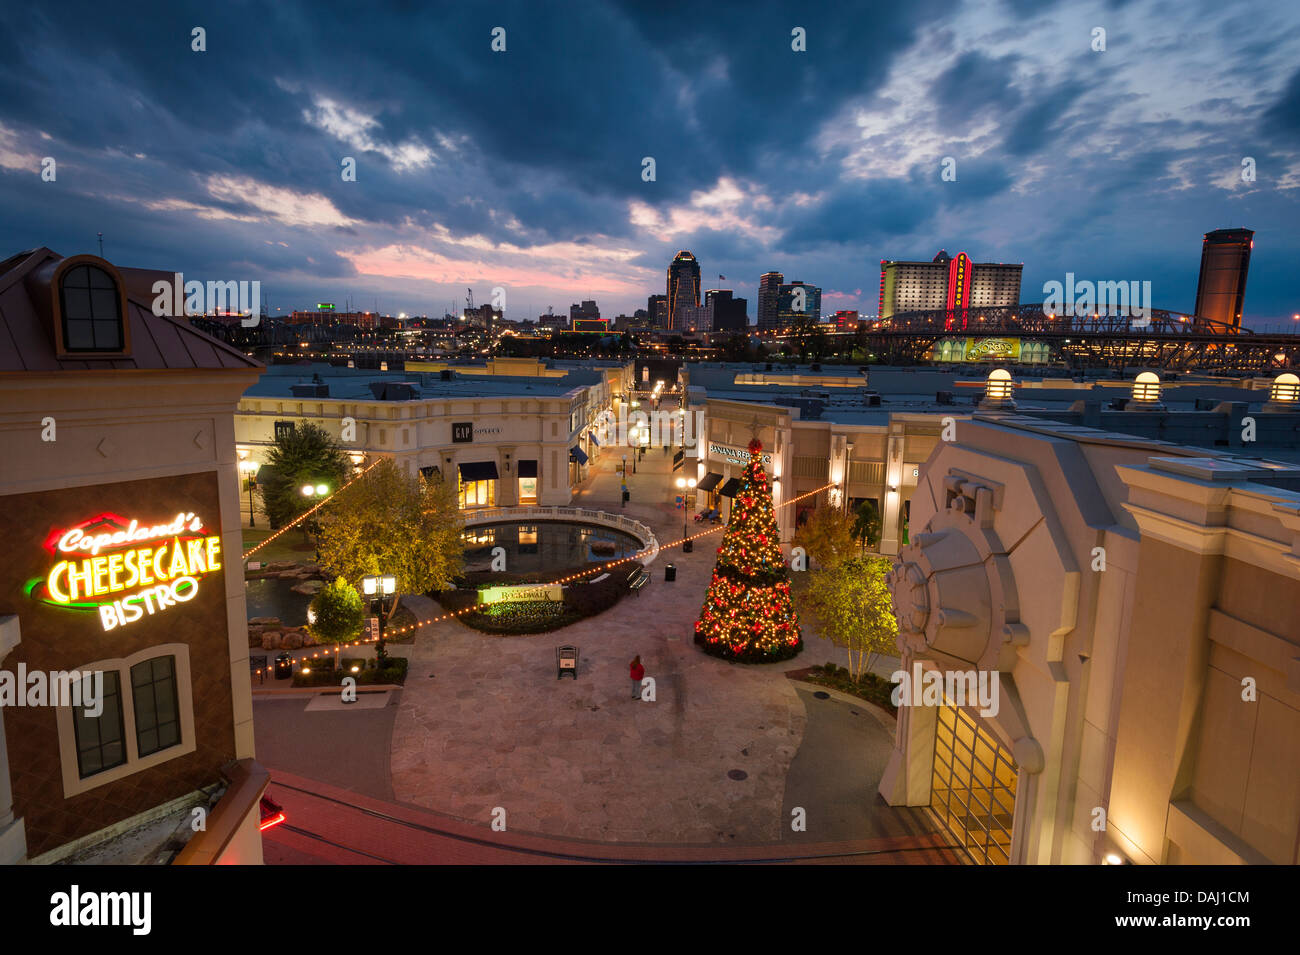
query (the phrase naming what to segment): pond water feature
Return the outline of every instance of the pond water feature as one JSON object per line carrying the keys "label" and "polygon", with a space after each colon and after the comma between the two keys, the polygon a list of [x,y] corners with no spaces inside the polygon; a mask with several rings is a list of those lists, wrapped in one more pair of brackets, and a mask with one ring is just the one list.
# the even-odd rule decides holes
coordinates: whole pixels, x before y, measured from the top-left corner
{"label": "pond water feature", "polygon": [[642,549],[639,540],[628,533],[600,526],[567,522],[545,521],[533,523],[516,522],[477,526],[466,530],[462,535],[466,548],[466,571],[486,571],[491,569],[492,552],[495,547],[504,547],[506,554],[506,572],[513,574],[529,574],[569,568],[630,557]]}
{"label": "pond water feature", "polygon": [[301,581],[294,579],[281,579],[276,576],[245,581],[247,612],[248,618],[265,617],[277,617],[287,626],[299,626],[306,623],[307,609],[313,597],[309,595],[294,592],[291,588]]}

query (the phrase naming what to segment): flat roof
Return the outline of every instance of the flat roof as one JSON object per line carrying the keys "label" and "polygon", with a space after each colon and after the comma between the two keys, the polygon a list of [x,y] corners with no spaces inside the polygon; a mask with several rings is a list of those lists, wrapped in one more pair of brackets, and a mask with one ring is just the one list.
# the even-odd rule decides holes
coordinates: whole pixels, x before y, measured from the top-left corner
{"label": "flat roof", "polygon": [[302,400],[376,400],[369,387],[372,382],[413,382],[419,391],[416,400],[476,397],[562,397],[577,389],[598,384],[601,376],[596,372],[575,368],[563,377],[545,378],[534,376],[476,375],[453,375],[452,380],[444,380],[438,372],[377,371],[369,369],[340,368],[320,363],[309,365],[282,365],[269,367],[261,378],[243,394],[250,398],[297,398],[292,392],[293,385],[313,383],[315,377],[329,388],[329,395],[318,399],[306,398]]}

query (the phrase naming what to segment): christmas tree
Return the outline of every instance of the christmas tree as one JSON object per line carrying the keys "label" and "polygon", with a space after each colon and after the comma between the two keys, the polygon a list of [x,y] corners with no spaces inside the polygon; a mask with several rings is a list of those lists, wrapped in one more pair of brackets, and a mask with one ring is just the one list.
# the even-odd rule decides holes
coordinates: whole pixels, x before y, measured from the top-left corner
{"label": "christmas tree", "polygon": [[790,591],[789,570],[781,550],[773,509],[772,491],[761,461],[762,443],[756,438],[747,446],[751,457],[732,502],[731,517],[718,552],[718,558],[694,637],[709,654],[741,662],[773,662],[794,657],[803,646]]}

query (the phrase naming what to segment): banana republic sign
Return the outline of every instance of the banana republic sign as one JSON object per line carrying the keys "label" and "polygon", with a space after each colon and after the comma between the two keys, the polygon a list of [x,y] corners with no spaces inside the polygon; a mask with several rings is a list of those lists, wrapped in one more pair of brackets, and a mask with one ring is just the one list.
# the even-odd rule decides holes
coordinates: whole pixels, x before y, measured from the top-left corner
{"label": "banana republic sign", "polygon": [[[750,460],[750,452],[745,448],[739,448],[711,442],[708,447],[710,456],[724,459],[730,462],[743,466],[747,466]],[[770,453],[764,451],[760,457],[765,468],[771,468],[772,457]]]}

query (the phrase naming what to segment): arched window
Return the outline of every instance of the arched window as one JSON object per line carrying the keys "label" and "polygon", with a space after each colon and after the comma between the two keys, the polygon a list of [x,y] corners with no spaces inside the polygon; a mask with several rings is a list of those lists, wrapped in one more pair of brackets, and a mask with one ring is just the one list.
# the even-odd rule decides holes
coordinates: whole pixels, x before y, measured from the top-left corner
{"label": "arched window", "polygon": [[121,351],[124,347],[123,319],[120,294],[114,279],[108,272],[92,265],[80,265],[67,270],[61,278],[59,292],[64,347],[66,351]]}

